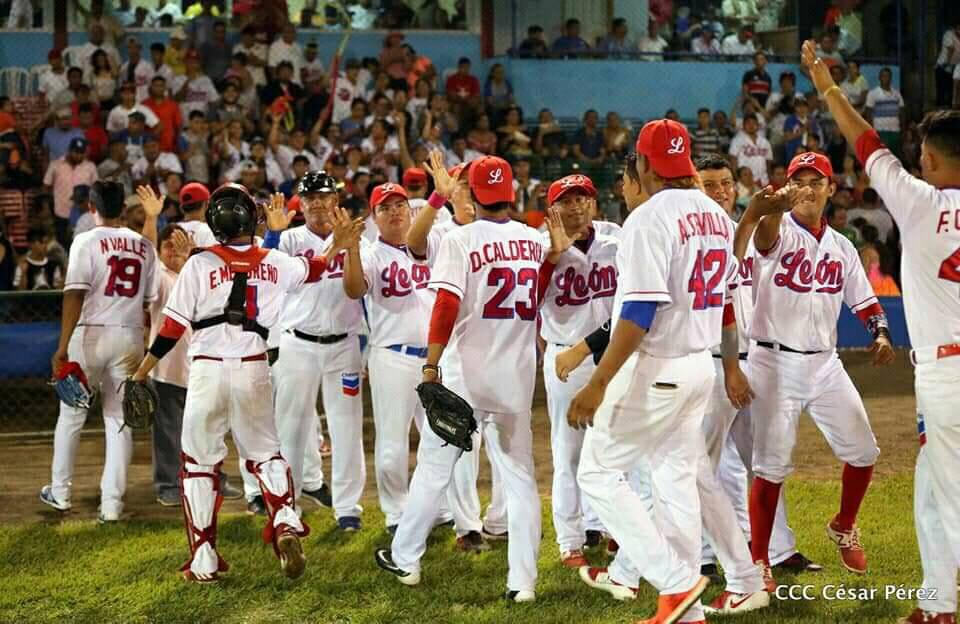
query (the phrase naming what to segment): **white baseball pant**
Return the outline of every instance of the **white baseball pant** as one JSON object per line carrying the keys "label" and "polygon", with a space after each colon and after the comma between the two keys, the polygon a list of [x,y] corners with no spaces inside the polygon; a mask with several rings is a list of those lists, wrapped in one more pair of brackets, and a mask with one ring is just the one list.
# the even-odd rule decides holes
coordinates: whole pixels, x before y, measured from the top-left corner
{"label": "white baseball pant", "polygon": [[[679,358],[658,358],[645,354],[634,354],[609,384],[604,401],[585,437],[577,479],[585,495],[605,526],[644,578],[663,595],[688,591],[699,579],[702,519],[697,481],[699,455],[703,454],[702,418],[708,404],[714,373],[709,350]],[[646,507],[647,500],[631,487],[627,473],[645,463],[649,465],[653,495],[654,515]],[[699,603],[687,612],[682,621],[704,619]]]}
{"label": "white baseball pant", "polygon": [[366,477],[362,435],[361,356],[357,337],[350,336],[334,344],[325,345],[300,339],[290,333],[284,333],[280,340],[279,358],[272,368],[276,383],[276,417],[282,453],[290,464],[298,498],[304,486],[304,460],[308,437],[315,440],[319,449],[316,422],[316,404],[318,392],[323,388],[322,399],[333,452],[332,461],[331,496],[336,517],[359,517],[363,511],[360,502]]}
{"label": "white baseball pant", "polygon": [[[121,514],[123,507],[123,498],[127,484],[127,472],[132,456],[132,436],[130,428],[123,428],[122,401],[122,383],[135,372],[144,353],[142,329],[129,327],[82,326],[77,326],[68,344],[68,360],[77,362],[85,373],[91,390],[99,390],[102,403],[105,435],[105,460],[100,484],[101,494],[101,511],[106,514]],[[68,503],[71,498],[71,484],[80,436],[88,411],[61,404],[55,429],[52,465],[52,493],[59,502]]]}
{"label": "white baseball pant", "polygon": [[[502,479],[508,512],[508,558],[509,568],[507,587],[509,591],[531,591],[535,589],[541,529],[540,502],[534,471],[530,412],[518,414],[497,414],[475,410],[475,417],[487,443],[489,458],[496,465]],[[392,543],[392,559],[401,570],[418,573],[438,505],[444,496],[460,454],[460,449],[446,444],[428,426],[423,428],[418,451],[417,464],[410,486],[407,505]],[[474,437],[474,454],[479,453],[479,431]]]}
{"label": "white baseball pant", "polygon": [[547,343],[543,363],[543,374],[547,400],[547,409],[551,426],[551,447],[553,463],[552,502],[552,514],[557,543],[561,553],[580,549],[584,547],[586,530],[605,531],[599,518],[586,501],[582,499],[576,476],[585,432],[571,427],[566,420],[570,403],[578,391],[588,382],[596,367],[591,357],[571,373],[565,383],[556,376],[555,356],[567,347]]}
{"label": "white baseball pant", "polygon": [[865,467],[875,464],[879,451],[861,398],[835,351],[806,355],[773,350],[755,345],[751,349],[746,371],[749,382],[755,394],[751,407],[754,435],[753,470],[756,475],[774,483],[782,483],[793,470],[792,457],[801,411],[806,409],[838,459],[855,467]]}
{"label": "white baseball pant", "polygon": [[918,601],[918,607],[928,611],[954,614],[957,609],[957,574],[960,563],[960,483],[957,479],[957,472],[960,468],[960,413],[957,409],[956,396],[960,383],[960,357],[952,357],[939,360],[923,358],[918,352],[918,363],[915,370],[915,390],[917,399],[918,423],[923,444],[917,461],[914,491],[914,515],[923,571],[922,587],[928,590],[936,588],[936,597]]}

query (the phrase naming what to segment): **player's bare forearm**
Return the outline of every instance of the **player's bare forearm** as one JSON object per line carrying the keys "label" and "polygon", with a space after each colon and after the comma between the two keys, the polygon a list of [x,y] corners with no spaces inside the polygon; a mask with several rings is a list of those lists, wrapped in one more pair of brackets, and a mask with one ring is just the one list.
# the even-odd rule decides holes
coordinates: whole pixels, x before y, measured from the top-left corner
{"label": "player's bare forearm", "polygon": [[815,43],[809,40],[803,44],[802,54],[803,68],[807,70],[812,82],[826,103],[834,119],[849,145],[855,146],[860,136],[872,128],[867,120],[856,111],[833,79],[825,62],[817,57]]}
{"label": "player's bare forearm", "polygon": [[362,264],[362,260],[360,255],[359,246],[354,246],[348,250],[345,258],[343,280],[344,291],[347,296],[352,299],[360,299],[366,294],[367,288],[366,282],[363,276]]}
{"label": "player's bare forearm", "polygon": [[137,370],[134,374],[132,378],[135,381],[141,381],[146,380],[149,374],[160,360],[151,353],[148,352],[140,364]]}
{"label": "player's bare forearm", "polygon": [[758,250],[765,252],[771,250],[776,243],[779,236],[780,227],[783,215],[782,214],[768,215],[764,216],[757,225],[753,238],[755,246]]}
{"label": "player's bare forearm", "polygon": [[647,330],[628,320],[622,320],[616,323],[608,345],[591,378],[589,383],[605,389],[610,382],[630,356],[637,350],[646,334]]}
{"label": "player's bare forearm", "polygon": [[158,231],[157,222],[158,218],[148,216],[145,221],[143,226],[142,235],[146,238],[156,247],[158,246],[157,239],[158,241]]}
{"label": "player's bare forearm", "polygon": [[749,206],[738,223],[735,233],[733,247],[734,253],[739,260],[742,260],[746,254],[750,241],[762,217],[751,212]]}
{"label": "player's bare forearm", "polygon": [[419,210],[410,227],[407,234],[407,247],[414,254],[418,256],[422,256],[426,255],[427,249],[427,240],[437,215],[437,210],[429,205],[425,205]]}

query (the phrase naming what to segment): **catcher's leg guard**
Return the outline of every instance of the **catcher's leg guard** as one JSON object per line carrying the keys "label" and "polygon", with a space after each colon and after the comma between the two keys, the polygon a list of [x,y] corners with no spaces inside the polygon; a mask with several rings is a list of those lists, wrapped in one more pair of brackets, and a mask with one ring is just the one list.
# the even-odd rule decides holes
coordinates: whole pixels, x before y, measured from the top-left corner
{"label": "catcher's leg guard", "polygon": [[257,478],[268,514],[268,519],[263,531],[264,542],[272,544],[276,555],[281,562],[281,569],[289,578],[297,578],[302,574],[305,566],[305,558],[298,538],[309,534],[309,527],[301,520],[296,512],[293,495],[294,489],[291,471],[285,460],[278,454],[265,461],[259,462],[247,459],[247,469]]}
{"label": "catcher's leg guard", "polygon": [[201,465],[188,455],[181,453],[180,489],[185,523],[190,550],[190,559],[180,568],[187,579],[203,583],[218,582],[218,573],[227,571],[229,567],[216,550],[217,515],[222,503],[220,488],[219,470],[221,463],[214,465]]}

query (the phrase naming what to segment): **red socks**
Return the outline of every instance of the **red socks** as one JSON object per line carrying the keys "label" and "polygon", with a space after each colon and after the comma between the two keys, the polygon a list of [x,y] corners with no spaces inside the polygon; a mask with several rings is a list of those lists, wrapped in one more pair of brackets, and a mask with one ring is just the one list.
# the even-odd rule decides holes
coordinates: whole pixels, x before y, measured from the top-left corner
{"label": "red socks", "polygon": [[855,467],[845,463],[842,476],[842,487],[840,511],[834,519],[834,523],[837,529],[848,530],[854,526],[858,512],[872,478],[873,466],[861,467]]}
{"label": "red socks", "polygon": [[749,499],[749,513],[751,528],[751,548],[753,561],[763,561],[769,563],[769,545],[780,492],[782,484],[773,483],[762,478],[754,477]]}

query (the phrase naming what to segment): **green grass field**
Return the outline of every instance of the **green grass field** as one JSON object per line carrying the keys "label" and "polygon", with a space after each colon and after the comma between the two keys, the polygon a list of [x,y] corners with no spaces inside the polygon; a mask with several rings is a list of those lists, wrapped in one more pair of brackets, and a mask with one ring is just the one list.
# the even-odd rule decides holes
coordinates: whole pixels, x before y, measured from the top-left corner
{"label": "green grass field", "polygon": [[[374,565],[373,549],[389,544],[380,513],[370,506],[363,531],[348,537],[336,531],[331,513],[312,509],[308,516],[314,532],[305,542],[309,565],[304,577],[293,583],[282,577],[271,550],[259,540],[263,520],[237,514],[220,517],[219,549],[232,568],[219,586],[200,586],[183,582],[176,571],[188,556],[183,526],[170,520],[133,521],[114,526],[100,526],[91,521],[0,526],[0,622],[328,622],[332,623],[395,622],[433,623],[438,622],[552,622],[572,624],[633,621],[654,611],[655,592],[647,585],[636,602],[621,604],[581,583],[575,572],[560,567],[549,515],[549,499],[543,498],[544,528],[536,602],[528,605],[511,605],[501,598],[506,578],[506,546],[501,544],[482,556],[465,555],[454,551],[452,530],[435,530],[423,566],[423,582],[417,588],[404,587]],[[879,479],[869,492],[860,521],[872,571],[864,578],[841,571],[833,545],[826,540],[823,527],[838,505],[838,483],[795,479],[788,486],[789,509],[802,551],[826,567],[822,573],[778,577],[780,583],[814,584],[817,597],[814,601],[777,601],[767,610],[731,619],[737,622],[815,623],[840,622],[845,624],[893,622],[914,607],[911,601],[884,597],[885,585],[918,586],[921,577],[912,517],[912,480],[906,475]],[[848,588],[877,588],[876,598],[864,600],[825,600],[820,589],[830,584]],[[708,589],[708,599],[720,591],[718,586]]]}

